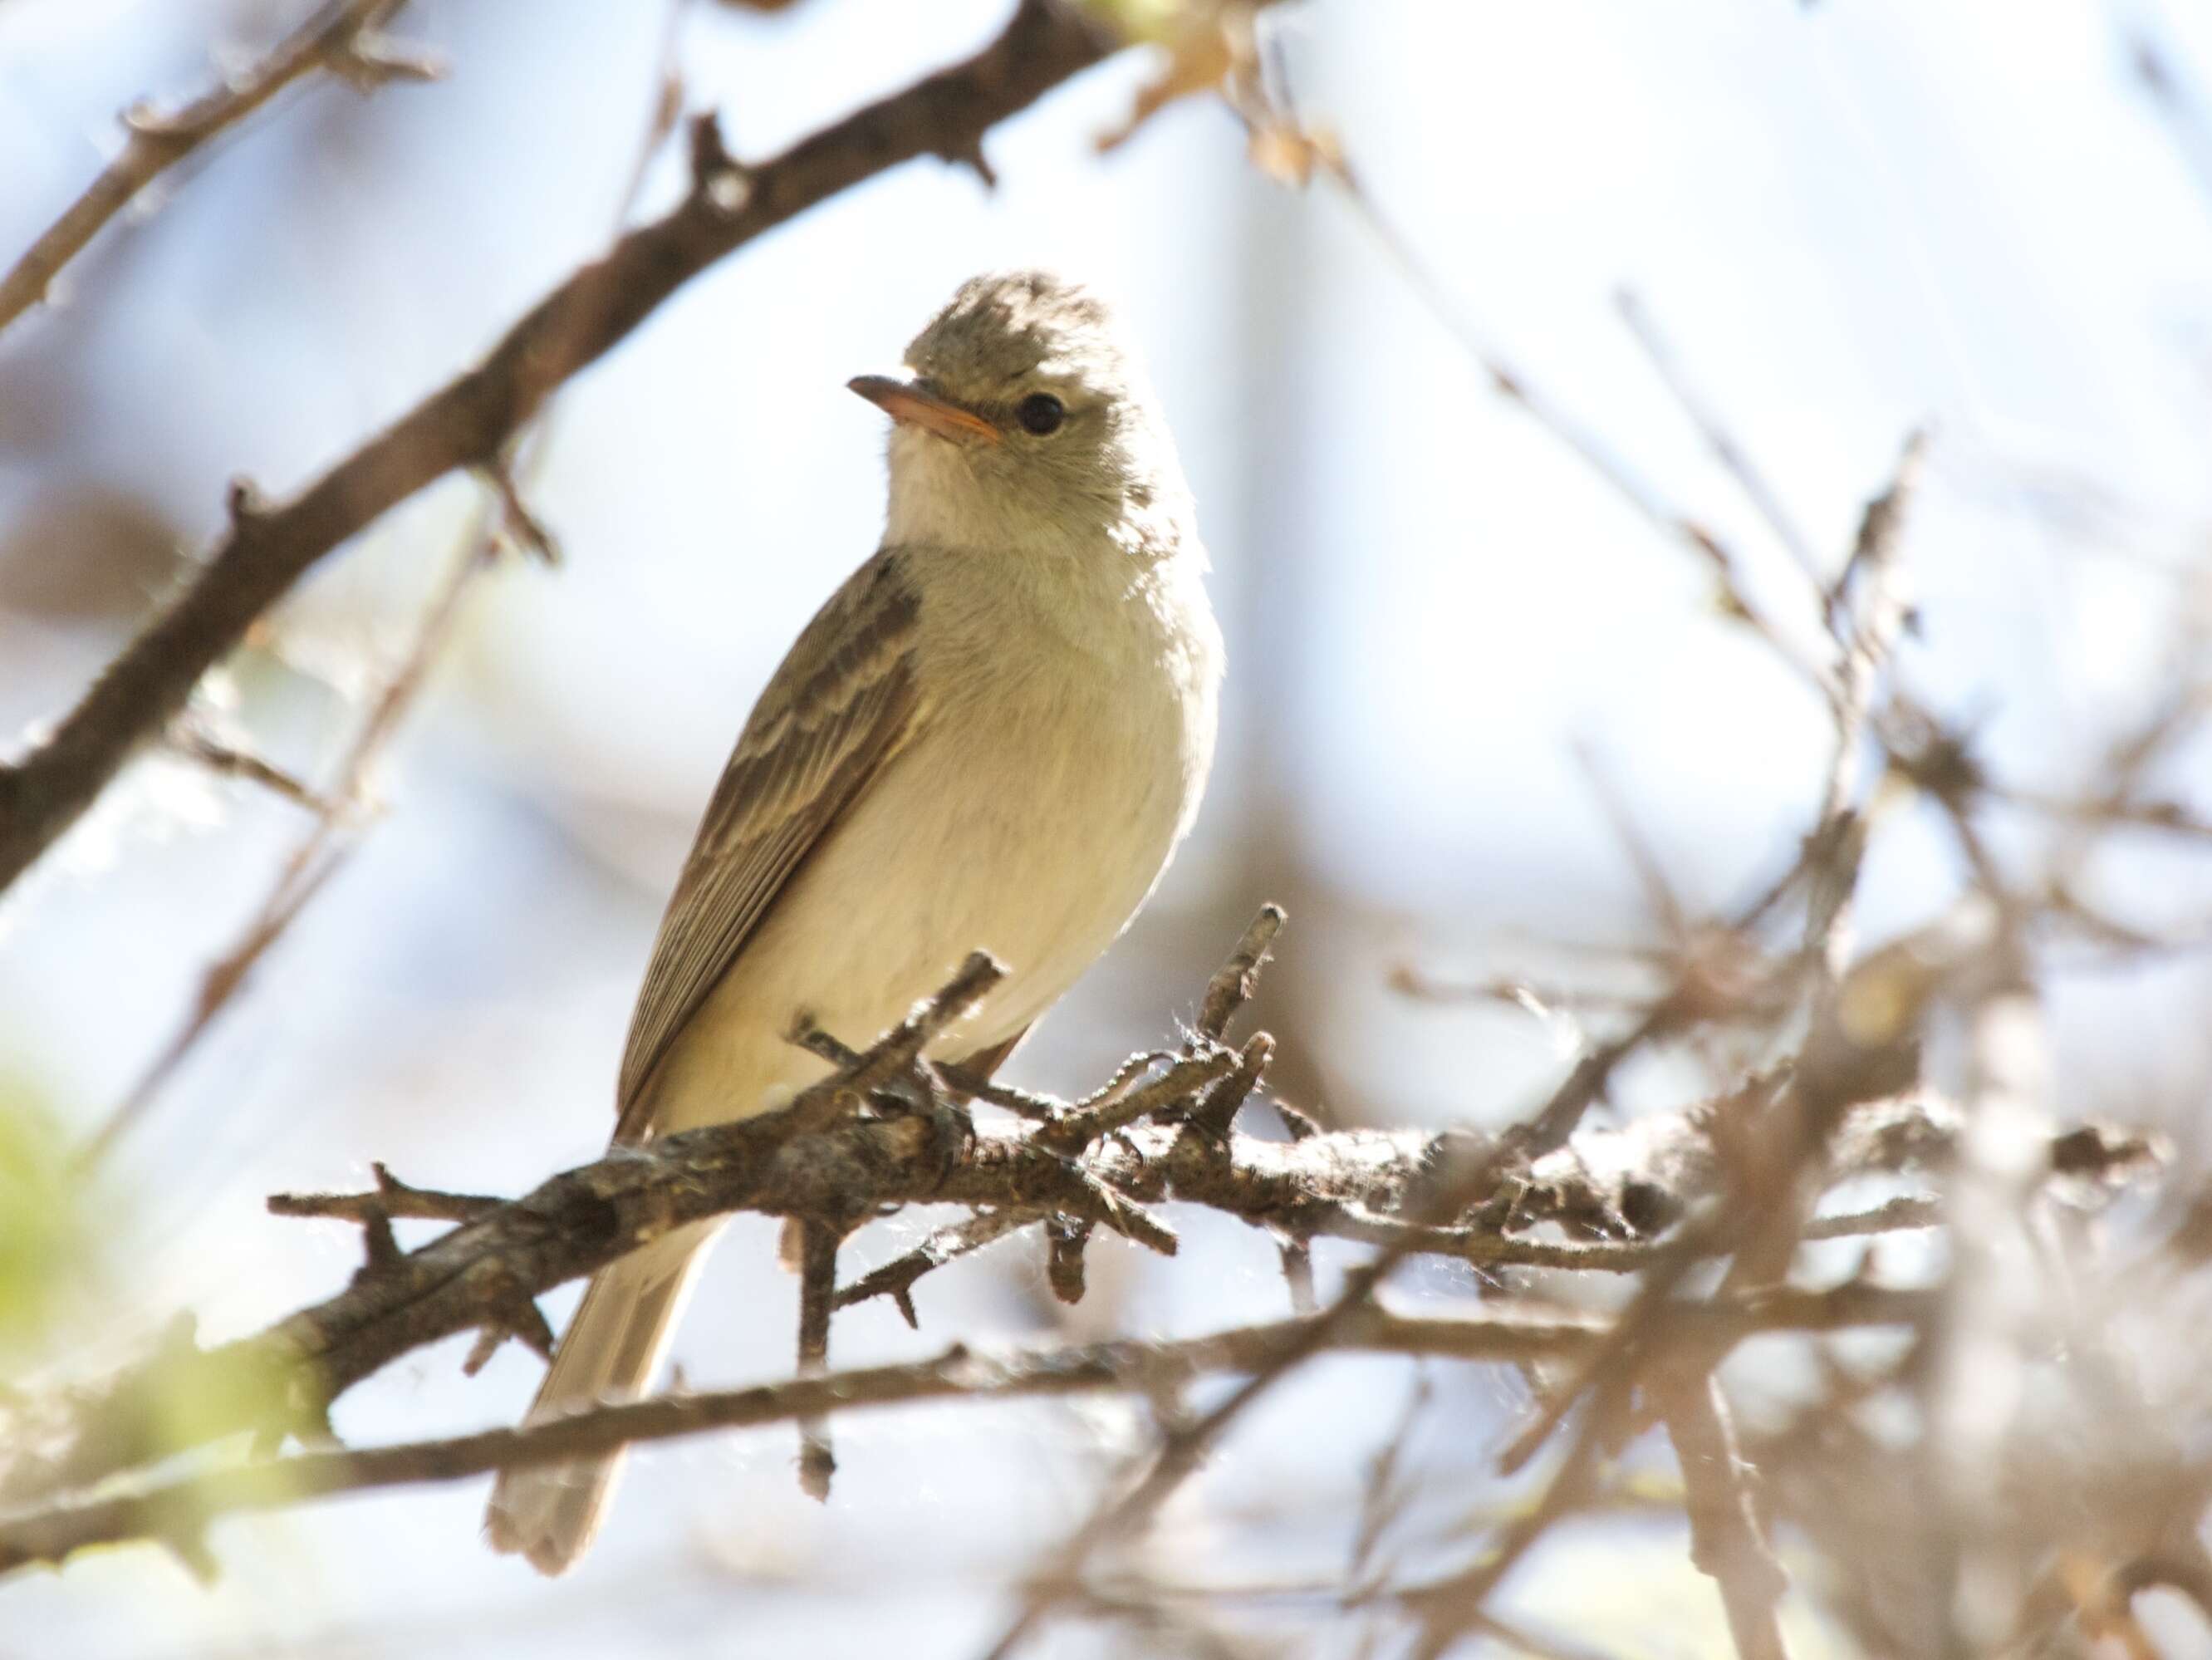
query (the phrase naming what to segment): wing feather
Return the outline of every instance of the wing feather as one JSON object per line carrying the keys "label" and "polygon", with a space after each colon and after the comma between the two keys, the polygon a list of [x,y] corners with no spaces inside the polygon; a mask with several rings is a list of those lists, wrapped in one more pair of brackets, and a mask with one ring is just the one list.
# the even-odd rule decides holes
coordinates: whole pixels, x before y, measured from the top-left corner
{"label": "wing feather", "polygon": [[730,968],[802,864],[913,732],[918,707],[912,658],[918,602],[895,556],[880,553],[854,573],[802,633],[754,709],[727,763],[664,917],[631,1025],[619,1079],[617,1140],[639,1140],[648,1129],[642,1105],[651,1077],[675,1039]]}

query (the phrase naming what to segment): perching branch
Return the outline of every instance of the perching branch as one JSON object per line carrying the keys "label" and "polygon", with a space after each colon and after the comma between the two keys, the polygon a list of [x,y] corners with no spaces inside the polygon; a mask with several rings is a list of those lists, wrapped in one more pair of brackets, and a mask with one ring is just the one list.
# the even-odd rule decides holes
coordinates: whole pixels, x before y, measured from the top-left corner
{"label": "perching branch", "polygon": [[[781,1111],[618,1149],[507,1203],[410,1187],[380,1171],[376,1192],[273,1200],[280,1213],[343,1218],[368,1230],[369,1257],[349,1286],[260,1332],[210,1349],[176,1341],[100,1387],[82,1391],[19,1426],[0,1492],[17,1502],[83,1484],[230,1433],[313,1432],[344,1391],[404,1354],[459,1333],[538,1339],[532,1299],[678,1227],[738,1210],[839,1223],[885,1207],[933,1202],[1101,1227],[1167,1254],[1178,1242],[1154,1210],[1163,1201],[1204,1205],[1283,1237],[1333,1236],[1380,1244],[1387,1256],[1436,1253],[1482,1264],[1628,1268],[1650,1262],[1654,1237],[1703,1198],[1720,1166],[1688,1151],[1711,1118],[1698,1108],[1659,1124],[1587,1133],[1515,1183],[1513,1204],[1490,1210],[1491,1192],[1472,1195],[1462,1213],[1437,1218],[1425,1211],[1446,1145],[1415,1132],[1345,1131],[1273,1142],[1190,1122],[1211,1085],[1195,1081],[1180,1101],[1160,1101],[1152,1117],[1072,1156],[1027,1123],[950,1135],[943,1116],[886,1095],[862,1104],[854,1081],[881,1069],[979,993],[974,962],[906,1023]],[[1866,1107],[1866,1134],[1842,1139],[1838,1175],[1917,1169],[1941,1158],[1950,1132],[1941,1105],[1904,1098]],[[2077,1130],[2064,1138],[2069,1179],[2121,1175],[2148,1154],[2139,1142]],[[404,1216],[458,1219],[451,1231],[410,1252],[390,1242],[390,1221]],[[869,1289],[909,1289],[927,1264],[858,1282]],[[1925,1213],[1910,1210],[1867,1225],[1926,1225]],[[1548,1225],[1582,1239],[1529,1237]],[[173,1408],[179,1399],[197,1403],[186,1422]]]}
{"label": "perching branch", "polygon": [[290,501],[265,504],[248,488],[234,492],[230,524],[197,581],[114,660],[46,739],[0,774],[0,889],[13,882],[91,802],[140,743],[159,733],[184,706],[195,684],[314,562],[433,481],[458,468],[495,465],[505,445],[562,385],[613,349],[684,283],[738,248],[859,182],[921,155],[969,155],[991,128],[1111,52],[1117,44],[1088,10],[1066,0],[1021,0],[1004,32],[978,54],[832,124],[757,167],[695,176],[690,191],[668,215],[622,236],[604,257],[576,271],[509,329],[481,364],[446,384]]}

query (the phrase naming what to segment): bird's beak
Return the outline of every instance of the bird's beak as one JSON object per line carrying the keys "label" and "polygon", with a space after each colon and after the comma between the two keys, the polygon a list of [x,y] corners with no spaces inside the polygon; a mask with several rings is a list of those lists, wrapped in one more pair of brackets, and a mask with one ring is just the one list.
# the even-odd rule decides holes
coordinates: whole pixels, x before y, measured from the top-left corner
{"label": "bird's beak", "polygon": [[896,421],[917,425],[941,437],[956,441],[981,441],[994,444],[1002,441],[999,429],[988,420],[911,381],[883,375],[864,374],[848,381],[849,389],[885,410]]}

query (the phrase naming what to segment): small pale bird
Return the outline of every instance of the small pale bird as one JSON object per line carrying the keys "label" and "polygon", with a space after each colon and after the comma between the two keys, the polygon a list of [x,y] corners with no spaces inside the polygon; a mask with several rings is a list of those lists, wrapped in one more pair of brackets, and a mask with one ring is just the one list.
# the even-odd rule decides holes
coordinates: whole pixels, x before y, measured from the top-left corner
{"label": "small pale bird", "polygon": [[[1161,411],[1100,300],[1059,277],[1025,271],[971,279],[910,344],[902,376],[862,375],[850,387],[890,414],[888,521],[882,543],[802,631],[755,706],[715,789],[661,924],[629,1030],[617,1085],[617,1144],[773,1110],[828,1067],[788,1039],[799,1016],[855,1045],[873,1040],[981,947],[1007,965],[1007,977],[931,1051],[988,1073],[1122,930],[1149,895],[1195,814],[1213,751],[1222,654],[1188,489]],[[593,1277],[531,1409],[533,1420],[594,1402],[636,1398],[650,1385],[715,1226],[703,1224],[654,1242]],[[612,1457],[502,1475],[487,1511],[490,1542],[556,1574],[576,1562],[602,1523],[620,1463]]]}

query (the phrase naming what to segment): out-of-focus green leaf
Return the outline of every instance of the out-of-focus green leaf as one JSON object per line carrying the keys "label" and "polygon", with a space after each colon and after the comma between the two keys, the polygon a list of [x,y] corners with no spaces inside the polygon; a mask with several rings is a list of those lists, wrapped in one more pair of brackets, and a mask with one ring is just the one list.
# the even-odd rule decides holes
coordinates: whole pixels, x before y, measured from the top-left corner
{"label": "out-of-focus green leaf", "polygon": [[0,1073],[0,1357],[31,1348],[58,1309],[81,1290],[90,1237],[84,1211],[82,1189],[71,1168],[69,1149],[58,1126],[35,1089],[21,1079]]}
{"label": "out-of-focus green leaf", "polygon": [[60,1127],[27,1082],[0,1073],[0,1354],[11,1354],[31,1346],[62,1304],[81,1289],[87,1237],[83,1206]]}
{"label": "out-of-focus green leaf", "polygon": [[1133,41],[1147,42],[1164,40],[1185,15],[1194,9],[1194,0],[1085,0],[1091,10],[1103,18],[1124,37]]}

